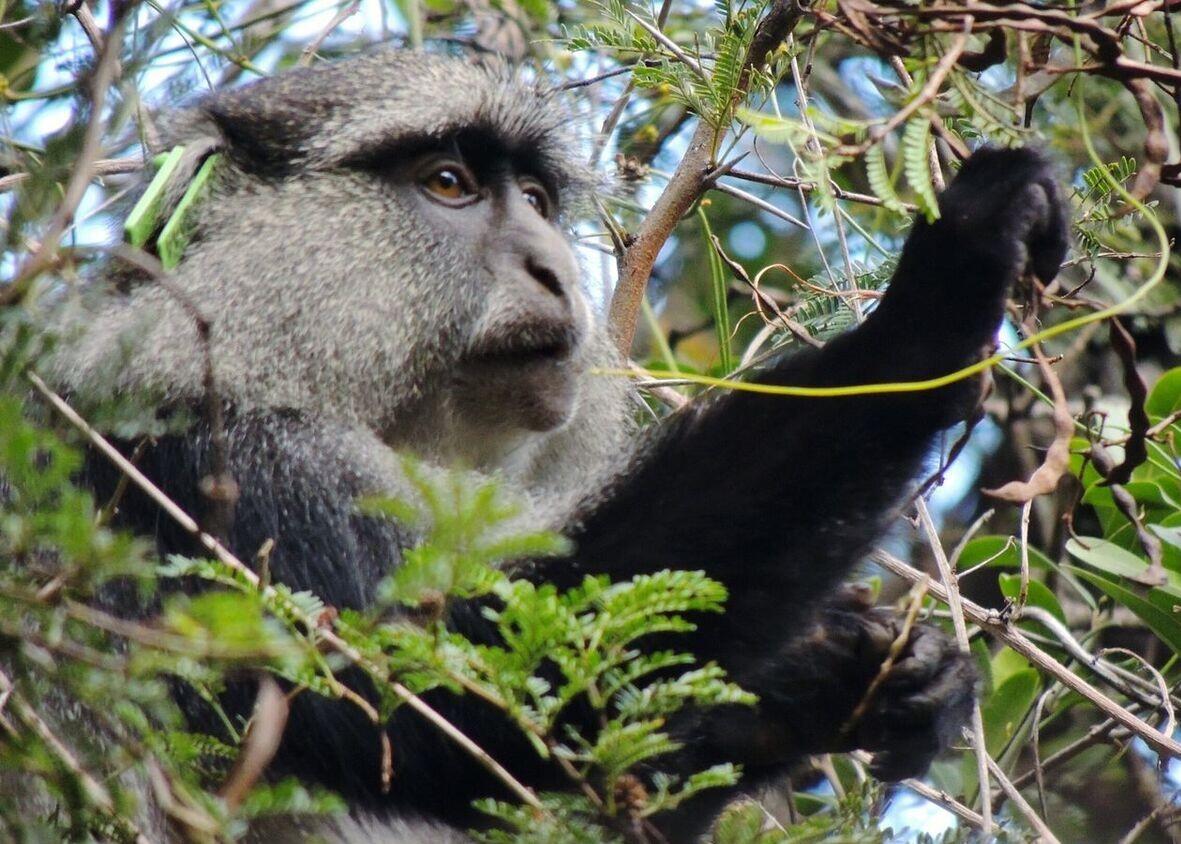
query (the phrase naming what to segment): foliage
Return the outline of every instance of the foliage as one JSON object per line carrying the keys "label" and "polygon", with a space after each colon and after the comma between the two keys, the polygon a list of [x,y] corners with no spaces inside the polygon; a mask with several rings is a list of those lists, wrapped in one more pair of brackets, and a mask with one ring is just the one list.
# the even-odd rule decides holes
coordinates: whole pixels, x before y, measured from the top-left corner
{"label": "foliage", "polygon": [[[101,599],[104,589],[136,589],[147,601],[158,585],[157,571],[142,541],[104,526],[107,514],[71,481],[82,455],[51,430],[32,421],[11,377],[0,400],[0,630],[5,656],[0,681],[12,719],[3,721],[8,739],[0,744],[0,824],[12,840],[101,837],[129,840],[135,838],[142,778],[152,776],[171,796],[171,809],[196,831],[235,830],[234,818],[205,786],[203,774],[224,773],[224,760],[235,756],[242,725],[229,725],[233,745],[188,732],[170,692],[170,678],[183,679],[211,695],[223,685],[226,670],[238,665],[286,667],[289,674],[302,659],[297,643],[264,615],[257,595],[221,592],[163,601],[157,623],[119,620],[105,613]],[[243,820],[271,813],[339,811],[340,801],[290,781],[258,785],[236,815]],[[48,713],[68,711],[72,725],[67,744],[53,732],[59,727]]]}
{"label": "foliage", "polygon": [[[945,840],[971,837],[985,805],[994,812],[994,838],[1021,840],[1041,815],[1061,841],[1163,839],[1178,783],[1134,742],[1170,729],[1181,644],[1181,481],[1176,450],[1181,382],[1176,260],[1152,239],[1154,218],[1175,234],[1177,166],[1164,160],[1178,119],[1176,13],[1169,3],[932,4],[819,0],[760,57],[749,54],[780,2],[720,0],[712,9],[676,0],[654,8],[623,2],[377,2],[33,4],[21,0],[0,5],[0,93],[8,105],[0,148],[0,207],[5,217],[0,300],[0,628],[5,704],[0,713],[0,823],[7,838],[133,838],[140,779],[169,795],[172,816],[196,838],[234,837],[259,813],[335,811],[340,802],[290,782],[259,783],[235,806],[217,793],[250,738],[246,725],[227,718],[222,737],[189,733],[168,690],[181,682],[212,702],[231,674],[270,672],[304,693],[354,699],[336,675],[349,660],[325,644],[329,631],[352,649],[382,694],[377,719],[406,704],[398,689],[478,694],[508,713],[534,747],[586,788],[538,795],[542,810],[502,801],[481,807],[504,823],[487,841],[605,841],[696,790],[730,783],[740,771],[714,768],[619,804],[637,767],[673,746],[670,729],[682,707],[749,701],[713,667],[673,649],[636,659],[635,639],[659,629],[672,635],[723,604],[721,588],[695,572],[667,572],[614,584],[593,577],[566,591],[517,577],[510,561],[561,552],[563,539],[514,529],[514,507],[495,490],[406,464],[414,500],[360,502],[366,512],[416,526],[424,540],[384,584],[372,613],[348,613],[214,559],[154,561],[143,543],[108,527],[112,502],[94,502],[74,484],[83,452],[32,392],[25,374],[50,344],[38,318],[66,286],[78,284],[105,254],[164,106],[303,62],[340,57],[376,42],[451,44],[458,40],[532,59],[541,79],[586,82],[573,93],[596,134],[585,142],[589,161],[616,161],[595,222],[577,228],[597,277],[627,263],[656,198],[703,170],[653,271],[651,320],[633,348],[635,358],[681,374],[740,375],[775,353],[827,340],[863,317],[890,276],[909,217],[937,215],[937,193],[974,145],[1043,143],[1071,181],[1076,251],[1054,287],[1018,289],[1009,332],[1023,337],[1121,302],[1138,351],[1087,326],[1038,344],[1053,366],[1039,369],[1019,354],[995,367],[996,389],[947,482],[930,501],[966,597],[971,644],[986,675],[982,743],[936,765],[930,781],[965,820]],[[718,841],[900,840],[907,792],[864,785],[864,763],[854,758],[801,776],[787,798],[735,805],[715,832]],[[1073,464],[1058,493],[981,518],[993,502],[975,489],[1030,475],[1056,431],[1054,409],[1071,419]],[[151,395],[82,410],[93,424],[124,439],[164,432]],[[454,600],[482,600],[502,640],[473,644],[445,623]],[[116,619],[104,613],[104,592],[132,588],[151,603],[143,619]],[[982,794],[976,761],[987,752],[1028,802],[1019,808],[995,781]],[[97,108],[91,73],[112,42],[120,60]],[[894,587],[885,593],[947,623],[945,604]],[[177,576],[207,580],[212,591],[182,599],[168,589]],[[64,699],[86,727],[53,732]],[[710,130],[700,159],[687,141],[698,116]],[[582,730],[573,700],[587,701],[602,729]],[[916,564],[935,551],[904,532]],[[7,782],[39,782],[28,800]],[[1111,707],[1141,720],[1114,724]],[[395,608],[417,623],[388,624]]]}
{"label": "foliage", "polygon": [[[424,504],[417,508],[402,501],[369,501],[369,508],[397,514],[407,523],[426,526],[423,541],[379,591],[386,601],[429,607],[435,619],[421,625],[381,623],[381,606],[372,613],[343,612],[342,629],[348,641],[418,693],[441,687],[478,696],[510,715],[543,758],[555,758],[573,782],[583,786],[579,792],[540,795],[553,817],[541,825],[547,840],[596,840],[605,834],[600,824],[611,819],[627,820],[628,808],[616,799],[626,781],[640,787],[633,770],[681,746],[664,728],[687,703],[698,707],[753,703],[755,698],[725,680],[723,671],[713,663],[693,668],[693,655],[668,650],[644,653],[635,646],[641,638],[692,631],[692,614],[722,611],[726,590],[699,572],[662,571],[614,584],[601,576],[587,576],[579,586],[565,591],[513,576],[497,565],[504,560],[557,552],[566,543],[553,535],[499,536],[497,529],[516,514],[489,482],[472,489],[453,475],[441,487],[433,487],[412,462],[405,463]],[[659,778],[632,815],[641,819],[671,808],[702,789],[735,783],[739,772],[731,765],[718,765],[680,782]],[[456,597],[490,599],[483,613],[495,623],[500,644],[478,644],[447,628],[445,608],[438,603]],[[539,834],[536,813],[525,807],[485,800],[480,807],[520,833]],[[440,591],[422,588],[425,583],[452,585]],[[590,714],[570,714],[575,706],[589,707]],[[502,840],[503,833],[489,833],[488,841]]]}
{"label": "foliage", "polygon": [[[726,591],[699,572],[658,572],[615,584],[594,576],[567,592],[518,578],[497,565],[508,559],[557,553],[566,543],[558,536],[504,530],[516,511],[490,481],[474,488],[455,474],[437,480],[406,461],[420,504],[379,498],[361,502],[368,512],[397,517],[423,530],[423,540],[379,589],[380,600],[371,612],[342,611],[335,624],[342,637],[362,655],[383,697],[382,719],[403,703],[386,678],[396,677],[417,694],[437,687],[479,696],[506,711],[545,758],[555,758],[584,792],[539,795],[547,809],[545,840],[604,840],[603,824],[630,811],[615,796],[637,767],[680,746],[665,728],[684,705],[753,704],[753,697],[725,680],[722,669],[673,650],[642,654],[634,645],[642,637],[691,631],[693,613],[721,612]],[[139,540],[103,527],[90,497],[71,483],[80,455],[47,430],[28,422],[21,401],[11,395],[0,402],[0,477],[5,478],[3,568],[0,584],[0,632],[20,643],[7,666],[24,697],[45,703],[51,694],[69,693],[101,730],[128,744],[128,758],[86,760],[85,770],[106,775],[125,769],[166,771],[174,797],[189,801],[211,831],[231,835],[240,821],[267,814],[339,812],[340,801],[289,781],[256,786],[234,813],[207,789],[246,739],[246,728],[225,718],[228,741],[186,732],[166,685],[170,677],[190,685],[210,703],[226,685],[225,669],[239,663],[266,669],[306,692],[351,699],[318,649],[318,632],[307,620],[321,618],[325,608],[316,596],[254,581],[221,560],[177,558],[153,567]],[[62,817],[45,828],[79,834],[120,827],[117,806],[132,805],[134,788],[102,797],[70,794],[70,770],[53,772],[54,750],[23,741],[2,748],[5,767],[44,777],[49,801],[61,800]],[[82,601],[130,575],[139,579],[141,591],[174,578],[200,578],[221,589],[165,598],[156,624],[120,623]],[[658,778],[634,815],[642,819],[673,807],[701,790],[736,783],[739,770],[720,764],[684,779]],[[447,627],[445,601],[487,598],[486,615],[496,623],[502,645],[476,644]],[[523,833],[539,829],[534,810],[488,800],[481,808]],[[428,609],[434,616],[420,624],[384,622],[384,609],[394,602]],[[4,814],[15,835],[29,814],[18,802]],[[593,720],[568,715],[573,705],[588,703]]]}

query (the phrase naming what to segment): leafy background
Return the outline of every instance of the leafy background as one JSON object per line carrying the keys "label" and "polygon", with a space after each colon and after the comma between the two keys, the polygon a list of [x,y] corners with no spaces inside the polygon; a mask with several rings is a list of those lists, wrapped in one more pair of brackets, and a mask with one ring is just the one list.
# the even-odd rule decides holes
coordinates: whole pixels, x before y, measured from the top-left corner
{"label": "leafy background", "polygon": [[[138,839],[146,788],[185,838],[224,841],[266,813],[339,811],[333,795],[263,778],[267,730],[282,727],[284,695],[264,681],[249,725],[226,718],[227,741],[187,732],[168,692],[180,680],[212,700],[229,672],[281,676],[299,693],[344,697],[378,720],[436,686],[481,695],[508,713],[541,752],[558,758],[576,789],[483,806],[505,824],[489,841],[654,840],[646,819],[696,790],[731,781],[739,773],[723,766],[648,791],[630,771],[670,746],[661,726],[680,706],[743,702],[744,693],[685,653],[626,659],[637,636],[684,628],[686,612],[720,610],[725,593],[695,573],[669,573],[618,585],[592,579],[566,595],[512,579],[497,564],[561,547],[559,536],[503,537],[507,508],[495,490],[420,476],[419,502],[365,501],[375,512],[420,521],[429,536],[369,614],[344,613],[267,581],[265,570],[210,547],[210,559],[155,561],[141,542],[108,529],[109,508],[73,486],[85,433],[35,382],[36,361],[50,341],[40,322],[63,286],[83,283],[116,244],[128,197],[140,185],[160,112],[214,89],[386,43],[502,52],[568,89],[588,128],[584,150],[604,183],[597,212],[575,226],[589,287],[638,366],[652,421],[706,389],[701,377],[731,378],[776,352],[822,341],[859,321],[885,282],[912,215],[937,213],[935,197],[969,150],[983,143],[1044,145],[1071,187],[1074,248],[1057,283],[1017,291],[978,420],[948,436],[928,484],[866,568],[885,601],[948,626],[978,658],[988,682],[974,728],[926,780],[887,789],[867,779],[861,757],[818,759],[783,789],[732,808],[714,834],[721,842],[950,840],[1179,841],[1175,713],[1181,642],[1181,480],[1176,449],[1181,413],[1176,270],[1179,66],[1174,0],[1098,0],[1030,5],[922,0],[639,4],[502,0],[100,2],[0,3],[0,207],[4,215],[0,264],[0,598],[0,827],[14,840]],[[113,578],[151,595],[162,578],[201,577],[221,587],[193,598],[168,598],[146,619],[114,619],[93,598]],[[477,647],[439,626],[440,608],[451,595],[495,595],[503,647]],[[576,695],[592,698],[607,726],[594,737],[561,734],[556,719]],[[150,432],[150,406],[87,409],[103,432]],[[357,696],[335,675],[350,664],[375,677],[384,695],[377,705]],[[413,627],[383,623],[382,607],[417,606]],[[559,662],[558,675],[539,669],[545,655]]]}

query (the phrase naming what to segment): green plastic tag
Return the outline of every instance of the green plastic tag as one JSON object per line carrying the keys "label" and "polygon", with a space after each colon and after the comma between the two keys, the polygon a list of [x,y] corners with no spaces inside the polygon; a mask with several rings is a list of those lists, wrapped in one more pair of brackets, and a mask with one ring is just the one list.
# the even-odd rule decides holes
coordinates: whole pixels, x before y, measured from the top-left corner
{"label": "green plastic tag", "polygon": [[191,233],[187,220],[190,210],[204,191],[221,156],[216,153],[207,158],[190,183],[183,196],[158,237],[156,244],[156,251],[164,268],[169,271],[178,265],[188,243]]}
{"label": "green plastic tag", "polygon": [[177,146],[165,154],[154,159],[159,169],[151,182],[128,216],[124,224],[125,240],[136,248],[143,248],[159,226],[162,200],[169,182],[174,174],[183,154],[183,146]]}

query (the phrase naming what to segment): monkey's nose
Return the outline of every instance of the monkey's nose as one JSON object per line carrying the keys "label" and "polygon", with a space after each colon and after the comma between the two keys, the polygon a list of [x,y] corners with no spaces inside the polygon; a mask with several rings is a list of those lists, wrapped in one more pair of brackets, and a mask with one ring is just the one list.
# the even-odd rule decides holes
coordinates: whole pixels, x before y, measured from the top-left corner
{"label": "monkey's nose", "polygon": [[527,273],[544,288],[555,296],[562,299],[566,298],[566,290],[557,273],[543,262],[538,260],[532,255],[527,255],[525,261],[525,266]]}

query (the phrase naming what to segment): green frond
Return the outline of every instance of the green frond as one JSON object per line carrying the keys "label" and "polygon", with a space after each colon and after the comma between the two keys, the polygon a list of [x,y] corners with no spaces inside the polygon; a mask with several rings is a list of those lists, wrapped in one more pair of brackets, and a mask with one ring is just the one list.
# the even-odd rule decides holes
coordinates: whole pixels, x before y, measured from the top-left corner
{"label": "green frond", "polygon": [[905,174],[909,185],[915,193],[916,203],[929,223],[939,218],[938,202],[935,194],[930,166],[929,151],[930,125],[928,117],[920,113],[907,122],[903,134],[901,146]]}
{"label": "green frond", "polygon": [[896,214],[903,216],[907,215],[907,209],[897,194],[887,167],[884,152],[880,144],[875,144],[866,152],[865,161],[867,178],[874,195],[881,199],[885,208]]}

